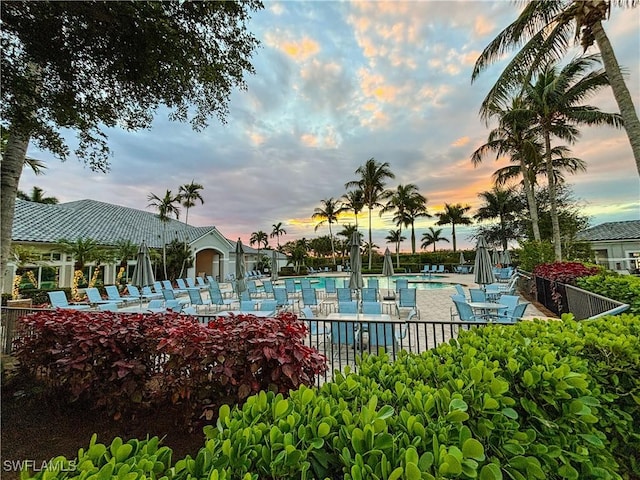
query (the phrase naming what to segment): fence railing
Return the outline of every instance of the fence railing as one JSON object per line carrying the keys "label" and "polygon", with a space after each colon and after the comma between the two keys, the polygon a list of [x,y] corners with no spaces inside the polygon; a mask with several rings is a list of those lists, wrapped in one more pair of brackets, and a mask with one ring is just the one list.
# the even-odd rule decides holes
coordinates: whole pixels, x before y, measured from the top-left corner
{"label": "fence railing", "polygon": [[564,285],[564,289],[566,298],[568,311],[572,313],[577,320],[592,319],[602,316],[619,314],[627,310],[629,305],[579,288],[571,285]]}

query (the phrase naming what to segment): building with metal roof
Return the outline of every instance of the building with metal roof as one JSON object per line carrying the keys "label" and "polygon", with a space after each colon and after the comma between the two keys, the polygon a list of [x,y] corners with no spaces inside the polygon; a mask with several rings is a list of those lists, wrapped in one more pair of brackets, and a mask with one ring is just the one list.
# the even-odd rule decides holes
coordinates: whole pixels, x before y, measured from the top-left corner
{"label": "building with metal roof", "polygon": [[[137,245],[145,242],[148,247],[161,249],[165,238],[167,244],[174,239],[187,243],[194,259],[193,267],[188,270],[186,276],[210,275],[224,282],[235,270],[235,241],[227,239],[215,226],[191,226],[172,218],[163,223],[155,213],[88,199],[52,205],[16,199],[15,214],[12,235],[12,245],[30,247],[39,254],[41,261],[32,266],[39,283],[46,281],[60,287],[70,286],[73,276],[73,259],[60,251],[59,240],[93,239],[99,245],[112,246],[125,239]],[[118,273],[118,263],[100,265],[104,284],[114,284]],[[257,250],[249,246],[244,246],[246,263],[249,269],[255,269],[259,259]],[[10,263],[4,280],[5,290],[10,290],[17,266]],[[87,264],[88,276],[92,275],[92,268],[96,268],[94,264]],[[270,257],[270,252],[261,249],[260,257],[266,254]],[[130,270],[135,263],[132,259],[130,263]],[[279,254],[281,260],[287,258]]]}
{"label": "building with metal roof", "polygon": [[623,273],[640,273],[640,220],[628,220],[630,221],[608,222],[586,229],[577,235],[578,240],[589,242],[596,255],[596,263],[605,266],[609,269]]}

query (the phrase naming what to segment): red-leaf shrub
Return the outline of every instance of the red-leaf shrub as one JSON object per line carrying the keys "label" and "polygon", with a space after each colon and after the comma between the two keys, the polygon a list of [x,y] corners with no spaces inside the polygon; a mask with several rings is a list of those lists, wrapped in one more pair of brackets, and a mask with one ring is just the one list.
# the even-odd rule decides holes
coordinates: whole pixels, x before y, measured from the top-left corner
{"label": "red-leaf shrub", "polygon": [[535,267],[533,273],[537,276],[552,281],[566,284],[575,285],[575,280],[581,277],[594,275],[600,272],[600,267],[594,266],[587,266],[578,262],[555,262],[542,264]]}
{"label": "red-leaf shrub", "polygon": [[21,319],[19,337],[16,343],[16,356],[23,371],[44,379],[50,390],[64,396],[68,401],[89,400],[97,407],[104,407],[113,413],[123,413],[134,407],[180,403],[185,404],[185,417],[196,418],[205,410],[212,411],[221,402],[237,402],[263,389],[270,389],[285,393],[303,384],[312,386],[316,375],[326,371],[326,358],[315,350],[302,344],[307,332],[306,324],[290,313],[284,313],[272,318],[260,318],[250,315],[215,319],[208,325],[197,323],[194,318],[177,314],[134,314],[110,312],[87,312],[67,310],[35,312]]}

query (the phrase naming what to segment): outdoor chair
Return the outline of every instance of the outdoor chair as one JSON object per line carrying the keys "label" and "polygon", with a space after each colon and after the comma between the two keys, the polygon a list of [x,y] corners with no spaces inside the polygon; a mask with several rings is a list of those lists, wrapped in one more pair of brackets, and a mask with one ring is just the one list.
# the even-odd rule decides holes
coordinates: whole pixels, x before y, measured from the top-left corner
{"label": "outdoor chair", "polygon": [[87,304],[70,304],[67,299],[66,295],[64,291],[49,291],[48,294],[51,304],[53,308],[67,309],[80,310],[87,310],[91,308],[91,306]]}
{"label": "outdoor chair", "polygon": [[416,301],[416,288],[403,288],[399,290],[399,297],[396,303],[397,310],[399,316],[401,308],[407,308],[414,309],[417,313],[419,319],[420,317],[420,313]]}
{"label": "outdoor chair", "polygon": [[224,298],[220,289],[210,286],[209,289],[209,296],[213,306],[214,304],[219,311],[223,307],[228,308],[235,303],[237,303],[237,300],[230,298]]}
{"label": "outdoor chair", "polygon": [[85,289],[85,293],[88,301],[91,305],[96,306],[102,304],[113,303],[112,301],[103,299],[98,289],[94,287],[89,287]]}
{"label": "outdoor chair", "polygon": [[145,298],[152,299],[157,298],[161,298],[164,296],[160,293],[156,293],[152,291],[150,286],[143,286],[141,290],[143,295]]}
{"label": "outdoor chair", "polygon": [[378,302],[372,302],[364,301],[362,304],[362,314],[378,315],[382,314],[382,307],[380,303]]}
{"label": "outdoor chair", "polygon": [[459,295],[460,295],[464,298],[466,298],[466,295],[463,287],[459,284],[455,284],[454,287]]}
{"label": "outdoor chair", "polygon": [[185,279],[187,288],[196,288],[195,281],[194,279],[190,277],[186,277]]}
{"label": "outdoor chair", "polygon": [[473,310],[469,304],[465,302],[461,302],[454,299],[454,304],[455,304],[458,315],[461,321],[466,322],[481,322],[485,320],[482,317],[474,314]]}
{"label": "outdoor chair", "polygon": [[298,300],[289,299],[288,293],[286,288],[274,288],[274,297],[277,303],[278,308],[282,308],[286,309],[293,308],[297,301]]}
{"label": "outdoor chair", "polygon": [[164,305],[166,310],[174,312],[181,312],[183,308],[183,304],[179,303],[181,302],[177,300],[165,300]]}
{"label": "outdoor chair", "polygon": [[[464,303],[468,303],[464,295],[459,293],[457,294],[451,295],[451,299],[455,302],[456,301]],[[450,308],[450,317],[451,321],[455,320],[455,317],[458,317],[457,310],[453,304]]]}
{"label": "outdoor chair", "polygon": [[430,265],[428,264],[427,263],[419,273],[424,274],[429,274],[430,272]]}
{"label": "outdoor chair", "polygon": [[240,311],[243,311],[250,312],[255,310],[256,305],[253,300],[242,300],[241,298],[240,303]]}
{"label": "outdoor chair", "polygon": [[359,340],[360,332],[355,322],[333,321],[330,324],[330,330],[331,342],[333,349],[333,357],[340,356],[342,346],[350,347],[355,349],[360,344]]}
{"label": "outdoor chair", "polygon": [[106,285],[105,288],[108,298],[111,302],[120,303],[125,303],[134,301],[138,301],[138,299],[134,297],[130,296],[121,296],[119,292],[118,287],[114,285]]}
{"label": "outdoor chair", "polygon": [[362,302],[377,302],[378,300],[378,293],[377,289],[371,288],[363,288],[362,291],[362,299],[361,297]]}
{"label": "outdoor chair", "polygon": [[515,307],[519,304],[520,300],[519,296],[515,295],[501,295],[498,299],[498,303],[502,304],[507,306],[507,309],[501,310],[497,313],[499,317],[512,317]]}
{"label": "outdoor chair", "polygon": [[417,326],[414,322],[418,319],[417,317],[418,315],[416,310],[411,310],[408,314],[407,319],[405,323],[399,325],[399,328],[396,329],[395,334],[396,347],[399,349],[403,346],[404,340],[406,337],[408,349],[411,350],[411,327],[414,326],[415,327],[416,335],[417,337]]}
{"label": "outdoor chair", "polygon": [[246,286],[247,284],[247,290],[252,297],[255,298],[259,296],[263,296],[263,292],[259,291],[256,283],[255,280],[248,280]]}
{"label": "outdoor chair", "polygon": [[174,288],[173,286],[169,280],[163,280],[161,281],[163,289],[172,290],[175,294],[186,293],[186,289]]}
{"label": "outdoor chair", "polygon": [[378,290],[379,288],[379,281],[377,278],[371,277],[367,279],[367,287],[373,289]]}
{"label": "outdoor chair", "polygon": [[338,302],[338,313],[355,314],[359,313],[358,312],[358,306],[357,302],[353,301],[347,301],[343,302]]}
{"label": "outdoor chair", "polygon": [[395,285],[395,290],[397,294],[401,289],[405,289],[408,288],[408,281],[405,277],[405,279],[399,278],[398,280],[397,278]]}
{"label": "outdoor chair", "polygon": [[445,266],[441,264],[442,265],[438,265],[437,270],[436,274],[437,273],[445,273]]}
{"label": "outdoor chair", "polygon": [[299,298],[301,294],[300,293],[297,289],[296,286],[295,280],[291,278],[285,278],[285,289],[288,296],[291,297]]}
{"label": "outdoor chair", "polygon": [[166,312],[166,308],[164,304],[164,301],[159,299],[154,299],[150,301],[149,302],[147,306],[147,311],[151,312],[156,313]]}
{"label": "outdoor chair", "polygon": [[263,280],[263,284],[264,294],[266,298],[274,298],[273,285],[272,281],[270,280]]}
{"label": "outdoor chair", "polygon": [[[318,322],[311,308],[307,307],[303,307],[301,310],[301,315],[305,320],[309,328],[309,333],[311,342],[311,346],[315,346],[317,349],[320,344],[325,344],[330,338],[330,328],[323,323]],[[311,339],[315,337],[315,342]]]}
{"label": "outdoor chair", "polygon": [[263,311],[273,312],[274,314],[277,313],[277,303],[275,299],[264,299],[260,304],[260,310]]}
{"label": "outdoor chair", "polygon": [[437,273],[438,267],[438,266],[434,264],[434,265],[431,266],[430,273]]}
{"label": "outdoor chair", "polygon": [[201,276],[197,276],[195,280],[196,280],[196,286],[199,288],[204,289],[208,289],[208,286],[205,281]]}
{"label": "outdoor chair", "polygon": [[319,310],[320,305],[318,301],[315,289],[311,288],[306,288],[302,287],[302,298],[303,306],[313,309]]}
{"label": "outdoor chair", "polygon": [[196,311],[195,307],[191,306],[187,307],[186,307],[181,310],[180,314],[186,315],[193,316],[197,315],[197,311]]}
{"label": "outdoor chair", "polygon": [[531,304],[528,302],[522,302],[517,304],[514,309],[509,316],[499,316],[497,320],[499,324],[500,323],[515,323],[522,320],[522,318],[527,308]]}
{"label": "outdoor chair", "polygon": [[184,292],[186,292],[188,288],[189,288],[185,282],[185,280],[181,278],[175,279],[178,286],[178,290]]}
{"label": "outdoor chair", "polygon": [[210,299],[203,299],[199,289],[197,288],[188,288],[188,293],[191,305],[197,310],[200,305],[210,310],[212,303]]}
{"label": "outdoor chair", "polygon": [[189,300],[185,299],[177,299],[173,290],[169,289],[163,289],[162,292],[163,297],[165,301],[174,300],[178,302],[183,306],[189,304]]}
{"label": "outdoor chair", "polygon": [[160,293],[161,295],[163,287],[160,281],[154,281],[153,284],[153,289],[155,293]]}
{"label": "outdoor chair", "polygon": [[473,302],[486,302],[487,300],[485,291],[481,289],[471,289],[470,287],[469,291],[470,295],[470,301]]}
{"label": "outdoor chair", "polygon": [[306,278],[301,278],[300,281],[301,290],[307,288],[307,289],[312,288],[311,284],[311,280]]}
{"label": "outdoor chair", "polygon": [[389,348],[395,351],[396,347],[396,338],[394,334],[394,324],[390,323],[376,322],[370,322],[367,327],[368,335],[368,344],[370,349],[373,349],[373,353],[377,353],[378,348],[390,349]]}
{"label": "outdoor chair", "polygon": [[337,301],[340,302],[348,302],[353,300],[352,296],[352,292],[350,288],[342,287],[336,289],[337,295]]}
{"label": "outdoor chair", "polygon": [[129,284],[127,284],[127,290],[130,296],[136,298],[140,303],[144,300],[149,300],[155,298],[157,298],[157,294],[153,294],[149,295],[141,292],[136,286]]}
{"label": "outdoor chair", "polygon": [[248,290],[243,290],[239,295],[239,300],[242,302],[251,302],[253,306],[252,310],[255,310],[258,306],[260,304],[261,300],[253,298]]}

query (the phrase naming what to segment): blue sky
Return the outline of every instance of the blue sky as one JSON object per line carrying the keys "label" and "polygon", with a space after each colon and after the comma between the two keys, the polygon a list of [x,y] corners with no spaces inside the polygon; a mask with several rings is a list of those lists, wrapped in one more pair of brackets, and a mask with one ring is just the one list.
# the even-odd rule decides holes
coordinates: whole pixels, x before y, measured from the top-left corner
{"label": "blue sky", "polygon": [[[19,188],[28,192],[35,184],[63,202],[87,198],[146,210],[150,191],[160,196],[193,180],[203,184],[204,205],[190,209],[189,224],[215,225],[227,238],[248,240],[252,232],[262,230],[270,234],[273,224],[282,222],[287,233],[280,243],[302,237],[312,238],[329,232],[324,226],[314,232],[313,212],[323,199],[343,196],[345,182],[356,179],[355,170],[370,158],[389,163],[396,176],[387,186],[414,183],[427,198],[429,213],[441,212],[444,202],[470,204],[473,212],[480,204],[477,193],[491,188],[491,174],[508,161],[488,158],[476,169],[470,164],[470,154],[487,139],[489,129],[479,118],[477,109],[504,64],[491,67],[472,85],[469,77],[480,51],[517,16],[518,7],[507,1],[337,2],[265,2],[265,9],[255,14],[249,27],[263,43],[252,58],[257,74],[247,77],[247,90],[233,93],[226,125],[213,118],[205,131],[193,132],[188,125],[167,121],[167,112],[160,109],[150,130],[131,133],[115,129],[107,131],[113,155],[109,174],[95,173],[73,158],[63,163],[46,153],[32,148],[28,154],[47,162],[46,174],[38,177],[25,169]],[[640,218],[640,182],[625,132],[604,127],[583,129],[580,141],[572,147],[573,154],[587,162],[588,172],[567,178],[593,224]],[[615,9],[605,27],[623,68],[637,109],[640,105],[640,8],[625,10]],[[389,214],[381,217],[374,211],[374,242],[383,249],[388,231],[395,228]],[[588,100],[604,111],[618,111],[610,91]],[[473,228],[460,228],[457,235],[459,248],[470,247]],[[436,217],[416,223],[417,238],[436,222]],[[359,223],[366,231],[367,212],[359,217]],[[353,216],[341,219],[341,224],[354,223]],[[443,226],[443,234],[450,239],[450,227]],[[451,244],[439,243],[438,248],[450,248]]]}

